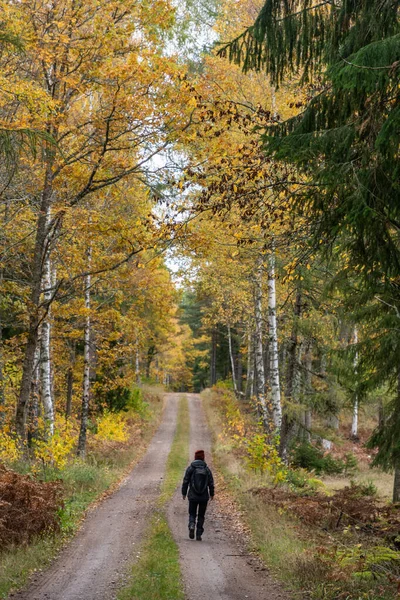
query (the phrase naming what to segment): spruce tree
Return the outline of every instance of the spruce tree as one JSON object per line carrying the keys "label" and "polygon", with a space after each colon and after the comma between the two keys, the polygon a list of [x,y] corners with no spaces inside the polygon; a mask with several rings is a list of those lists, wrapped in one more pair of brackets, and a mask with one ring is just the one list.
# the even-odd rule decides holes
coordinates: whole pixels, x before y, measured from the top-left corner
{"label": "spruce tree", "polygon": [[267,128],[263,136],[267,152],[298,167],[304,174],[304,179],[309,185],[293,189],[299,209],[312,216],[316,238],[334,240],[340,232],[346,232],[346,241],[355,264],[366,265],[371,269],[370,276],[380,279],[383,271],[388,278],[400,274],[400,252],[398,236],[400,221],[400,172],[399,149],[400,127],[400,43],[399,0],[346,0],[314,3],[309,0],[267,0],[254,25],[218,52],[242,64],[244,69],[265,70],[274,85],[279,85],[285,77],[298,76],[309,82],[311,98],[298,116]]}
{"label": "spruce tree", "polygon": [[[284,190],[292,194],[297,210],[311,221],[315,244],[337,249],[346,255],[346,269],[356,275],[366,299],[379,314],[375,324],[382,329],[375,334],[385,348],[385,352],[375,352],[373,360],[380,377],[394,384],[398,378],[399,349],[398,317],[400,313],[400,84],[400,0],[321,0],[266,0],[255,23],[235,39],[221,48],[219,54],[241,64],[245,70],[253,69],[266,72],[276,88],[286,80],[298,80],[309,87],[309,97],[297,117],[268,126],[263,133],[265,151],[271,156],[296,167],[303,178],[302,182]],[[385,466],[399,467],[397,433],[400,429],[400,393],[390,410],[390,425],[380,429],[370,442],[379,448],[379,462]]]}

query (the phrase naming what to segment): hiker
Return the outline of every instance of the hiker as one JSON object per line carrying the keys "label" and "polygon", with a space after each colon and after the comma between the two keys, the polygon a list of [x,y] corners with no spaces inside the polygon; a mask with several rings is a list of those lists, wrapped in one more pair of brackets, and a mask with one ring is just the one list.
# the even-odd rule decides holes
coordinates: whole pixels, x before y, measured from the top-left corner
{"label": "hiker", "polygon": [[213,476],[211,471],[205,462],[205,455],[204,450],[196,450],[194,460],[186,470],[182,485],[182,496],[184,501],[188,495],[189,505],[189,538],[194,539],[196,524],[196,515],[197,519],[196,541],[202,541],[204,519],[208,501],[214,497],[214,483]]}

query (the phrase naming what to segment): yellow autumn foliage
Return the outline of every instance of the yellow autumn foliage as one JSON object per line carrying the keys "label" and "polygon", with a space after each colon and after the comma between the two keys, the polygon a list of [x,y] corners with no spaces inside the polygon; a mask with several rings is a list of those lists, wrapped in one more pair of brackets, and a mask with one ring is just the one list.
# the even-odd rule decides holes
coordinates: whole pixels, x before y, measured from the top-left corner
{"label": "yellow autumn foliage", "polygon": [[11,463],[19,459],[21,455],[21,452],[17,442],[16,438],[12,436],[8,427],[2,431],[2,435],[0,437],[0,462]]}
{"label": "yellow autumn foliage", "polygon": [[115,441],[120,442],[126,442],[129,436],[126,423],[122,415],[108,411],[105,411],[97,423],[97,433],[95,437],[99,440]]}
{"label": "yellow autumn foliage", "polygon": [[76,446],[77,440],[77,432],[72,421],[67,421],[59,416],[55,421],[54,434],[47,439],[37,440],[34,443],[34,455],[36,459],[44,464],[61,470],[65,467],[72,452]]}

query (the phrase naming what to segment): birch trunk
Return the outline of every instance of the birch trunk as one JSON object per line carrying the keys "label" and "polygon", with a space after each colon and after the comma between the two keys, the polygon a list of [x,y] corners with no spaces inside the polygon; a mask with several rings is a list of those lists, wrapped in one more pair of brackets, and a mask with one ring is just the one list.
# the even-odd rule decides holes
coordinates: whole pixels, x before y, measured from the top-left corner
{"label": "birch trunk", "polygon": [[44,184],[41,198],[40,207],[36,231],[36,236],[31,269],[32,276],[31,283],[30,305],[31,309],[28,329],[28,333],[24,356],[23,368],[20,391],[16,411],[16,430],[18,435],[22,441],[26,441],[26,425],[35,355],[39,335],[38,331],[40,323],[40,300],[42,289],[42,268],[46,251],[48,232],[48,215],[50,210],[52,194],[52,183],[51,160],[50,158],[46,171]]}
{"label": "birch trunk", "polygon": [[47,314],[41,325],[40,354],[40,366],[43,412],[46,436],[54,434],[54,404],[52,390],[51,357],[51,338],[50,305],[52,296],[52,292],[50,254],[48,249],[46,255],[44,262],[43,269],[43,296],[45,305],[47,308]]}
{"label": "birch trunk", "polygon": [[28,440],[28,446],[31,446],[33,441],[37,437],[38,427],[38,423],[40,400],[40,347],[38,343],[35,353],[35,359],[31,384],[31,390],[29,412],[29,421],[27,438]]}
{"label": "birch trunk", "polygon": [[261,415],[266,429],[269,430],[270,426],[270,417],[267,404],[266,393],[265,386],[266,388],[263,354],[263,326],[262,303],[263,296],[262,285],[262,279],[264,267],[261,253],[257,260],[257,265],[255,277],[255,360],[256,382],[256,396],[258,404],[261,410]]}
{"label": "birch trunk", "polygon": [[[357,392],[354,398],[353,407],[353,411],[351,431],[351,436],[354,440],[358,438],[358,428],[359,406],[359,400]],[[354,359],[354,369],[355,375],[357,375],[358,359],[358,351],[356,351]],[[354,329],[354,334],[353,343],[358,345],[358,332],[356,326]]]}
{"label": "birch trunk", "polygon": [[86,454],[87,427],[88,422],[90,395],[90,385],[91,355],[90,347],[91,331],[91,319],[90,315],[91,303],[91,275],[90,275],[92,251],[90,247],[87,252],[87,257],[88,273],[85,278],[85,293],[84,291],[86,315],[84,334],[84,364],[83,387],[80,433],[78,443],[78,456],[84,458]]}
{"label": "birch trunk", "polygon": [[228,331],[228,339],[229,351],[231,366],[233,385],[235,395],[237,395],[237,386],[235,370],[235,363],[233,354],[232,343],[231,329],[229,323],[227,327]]}
{"label": "birch trunk", "polygon": [[272,416],[275,428],[280,431],[282,423],[281,394],[280,389],[279,364],[278,341],[277,325],[276,306],[275,264],[275,253],[273,248],[269,258],[268,281],[268,329],[270,365],[271,402],[272,406]]}

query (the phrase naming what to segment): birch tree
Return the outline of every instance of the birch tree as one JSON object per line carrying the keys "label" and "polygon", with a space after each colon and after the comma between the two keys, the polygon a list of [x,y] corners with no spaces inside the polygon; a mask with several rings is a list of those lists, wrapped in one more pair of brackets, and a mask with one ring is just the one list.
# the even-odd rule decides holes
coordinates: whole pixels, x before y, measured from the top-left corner
{"label": "birch tree", "polygon": [[273,423],[277,431],[281,429],[282,421],[281,392],[280,385],[279,360],[276,303],[275,261],[275,250],[273,245],[271,253],[268,258],[268,334],[269,346],[270,368],[271,399]]}

